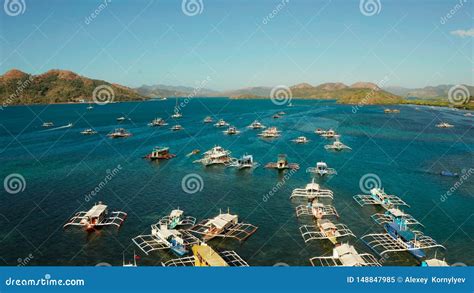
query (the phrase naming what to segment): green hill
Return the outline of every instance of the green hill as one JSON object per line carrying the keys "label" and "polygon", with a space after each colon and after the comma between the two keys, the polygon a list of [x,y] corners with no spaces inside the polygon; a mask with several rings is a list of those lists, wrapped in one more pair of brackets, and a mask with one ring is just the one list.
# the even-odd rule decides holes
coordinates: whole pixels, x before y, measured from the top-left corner
{"label": "green hill", "polygon": [[130,88],[100,80],[90,79],[79,75],[71,71],[59,70],[51,70],[45,73],[38,75],[31,75],[15,69],[9,71],[0,77],[0,101],[2,105],[31,104],[70,103],[84,101],[92,101],[93,90],[100,85],[106,85],[112,88],[114,95],[114,101],[124,101],[143,100],[147,98],[139,94]]}

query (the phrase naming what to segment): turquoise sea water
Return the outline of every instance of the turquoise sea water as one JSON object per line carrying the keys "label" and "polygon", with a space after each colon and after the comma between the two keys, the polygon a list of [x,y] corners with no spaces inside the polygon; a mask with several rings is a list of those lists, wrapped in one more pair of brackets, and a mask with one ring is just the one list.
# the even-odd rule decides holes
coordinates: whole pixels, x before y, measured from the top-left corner
{"label": "turquoise sea water", "polygon": [[[445,246],[448,250],[431,250],[430,254],[454,263],[474,264],[474,177],[464,181],[444,202],[439,200],[459,179],[437,175],[441,170],[448,170],[460,173],[474,167],[474,141],[473,118],[463,116],[464,112],[438,108],[399,106],[401,114],[387,115],[380,106],[364,106],[354,112],[352,106],[338,105],[333,102],[293,100],[294,107],[276,106],[269,101],[255,100],[193,99],[183,107],[184,117],[178,121],[186,129],[180,132],[170,131],[174,100],[134,103],[115,103],[86,110],[86,105],[65,105],[8,107],[0,112],[0,175],[2,179],[13,173],[20,173],[26,180],[25,191],[11,195],[2,188],[0,202],[0,264],[17,265],[28,259],[27,265],[94,265],[103,262],[121,266],[123,251],[127,259],[131,259],[134,249],[141,255],[130,239],[135,236],[149,233],[151,224],[178,207],[199,220],[217,215],[220,208],[239,214],[241,220],[259,226],[258,231],[245,242],[215,239],[208,243],[219,250],[234,250],[252,265],[274,265],[281,262],[290,265],[309,265],[309,257],[331,254],[331,243],[322,241],[305,244],[298,229],[300,225],[312,223],[310,218],[296,219],[295,207],[302,202],[289,201],[291,191],[308,183],[312,178],[304,170],[322,160],[338,171],[338,176],[317,181],[324,187],[334,191],[334,203],[341,217],[338,221],[349,226],[358,238],[343,239],[355,245],[359,251],[369,251],[359,238],[367,233],[384,231],[369,217],[382,209],[358,206],[351,196],[361,193],[358,180],[365,174],[372,173],[379,177],[385,190],[404,199],[411,207],[404,210],[426,225],[421,230]],[[249,152],[262,165],[276,160],[277,154],[286,153],[290,162],[300,163],[301,169],[293,175],[267,201],[262,198],[286,177],[281,173],[261,167],[254,170],[238,170],[216,166],[207,168],[191,162],[199,157],[185,157],[192,149],[208,150],[216,143],[230,150],[235,158]],[[110,208],[128,212],[128,217],[120,229],[105,228],[90,234],[77,228],[62,229],[63,225],[75,211],[90,209],[93,202],[104,201]],[[349,152],[328,152],[323,148],[328,141],[314,134],[315,128],[335,128],[342,136],[341,140],[353,149]],[[283,131],[282,137],[268,142],[257,137],[258,131],[244,128],[257,118],[268,126],[276,126]],[[141,158],[157,145],[166,145],[178,156],[172,160],[153,163]],[[242,131],[238,136],[225,136],[220,129],[201,123],[207,115],[224,119]],[[181,187],[182,177],[194,172],[203,178],[203,190],[194,194],[186,194]],[[111,140],[105,136],[118,125],[116,118],[123,115],[132,119],[119,125],[134,133],[131,138]],[[157,252],[147,256],[142,255],[139,265],[158,265],[174,256],[167,252]],[[406,253],[390,254],[384,265],[417,265],[415,259]],[[119,165],[122,169],[88,203],[84,198],[103,181],[105,176]],[[43,131],[40,124],[45,121],[53,121],[57,127],[72,122],[72,128]],[[152,128],[145,125],[155,117],[164,117],[170,125],[162,128]],[[306,136],[312,141],[305,145],[295,145],[290,141],[300,135]],[[86,128],[95,128],[99,135],[82,136],[79,132]],[[450,129],[439,129],[434,126],[443,120],[456,126]],[[278,110],[288,113],[281,119],[271,119]]]}

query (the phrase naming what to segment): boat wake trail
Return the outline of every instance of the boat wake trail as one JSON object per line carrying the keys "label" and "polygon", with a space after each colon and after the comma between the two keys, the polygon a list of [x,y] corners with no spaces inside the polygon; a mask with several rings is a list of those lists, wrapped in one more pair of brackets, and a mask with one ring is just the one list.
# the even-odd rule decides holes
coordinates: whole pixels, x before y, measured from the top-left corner
{"label": "boat wake trail", "polygon": [[62,126],[57,127],[44,130],[41,132],[52,131],[66,128],[69,128],[73,126],[70,122],[69,124]]}

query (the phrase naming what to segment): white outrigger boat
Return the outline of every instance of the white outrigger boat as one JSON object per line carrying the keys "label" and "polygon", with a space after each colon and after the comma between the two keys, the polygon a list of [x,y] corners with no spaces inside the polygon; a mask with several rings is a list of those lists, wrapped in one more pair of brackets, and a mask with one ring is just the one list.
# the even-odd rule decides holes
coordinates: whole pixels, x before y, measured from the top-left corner
{"label": "white outrigger boat", "polygon": [[326,205],[322,203],[315,199],[307,204],[308,205],[300,205],[296,207],[296,213],[297,217],[303,216],[304,215],[308,216],[312,216],[316,219],[321,219],[325,217],[332,216],[339,217],[337,211],[334,206],[330,205]]}
{"label": "white outrigger boat", "polygon": [[333,248],[333,256],[328,256],[314,257],[310,259],[310,263],[314,266],[339,267],[345,266],[346,267],[354,267],[377,266],[382,266],[373,255],[366,253],[358,253],[354,246],[344,243]]}
{"label": "white outrigger boat", "polygon": [[378,213],[371,216],[371,217],[377,224],[381,224],[381,225],[395,221],[403,221],[408,225],[415,225],[424,226],[417,220],[411,215],[404,212],[397,208],[390,208],[384,213]]}
{"label": "white outrigger boat", "polygon": [[113,138],[123,138],[130,137],[132,134],[124,129],[125,128],[117,128],[112,132],[107,135],[108,137]]}
{"label": "white outrigger boat", "polygon": [[54,123],[52,122],[44,122],[42,125],[42,127],[47,128],[55,126],[54,125]]}
{"label": "white outrigger boat", "polygon": [[233,162],[233,158],[230,156],[231,152],[217,145],[218,146],[214,146],[211,150],[207,151],[203,154],[203,158],[194,161],[194,163],[201,163],[206,166],[217,164],[229,164],[232,160]]}
{"label": "white outrigger boat", "polygon": [[147,255],[152,251],[169,249],[175,254],[179,256],[182,256],[189,253],[189,249],[192,245],[200,243],[200,240],[186,230],[170,229],[169,230],[168,225],[160,222],[151,226],[151,235],[139,235],[131,240]]}
{"label": "white outrigger boat", "polygon": [[292,140],[292,142],[299,144],[305,144],[309,142],[309,141],[311,141],[304,136],[301,136],[297,137],[298,138]]}
{"label": "white outrigger boat", "polygon": [[328,139],[332,138],[336,138],[340,136],[341,135],[339,135],[332,129],[328,129],[330,130],[325,131],[320,134],[321,137],[330,138]]}
{"label": "white outrigger boat", "polygon": [[254,129],[262,129],[267,128],[257,120],[253,121],[248,127],[247,125],[247,128]]}
{"label": "white outrigger boat", "polygon": [[90,128],[86,129],[80,132],[81,134],[86,135],[90,135],[97,134],[97,131],[94,130]]}
{"label": "white outrigger boat", "polygon": [[288,169],[295,170],[299,169],[299,164],[295,163],[290,163],[288,162],[286,154],[279,154],[278,157],[277,162],[270,162],[265,165],[265,168],[274,169],[276,169],[280,171]]}
{"label": "white outrigger boat", "polygon": [[335,169],[331,168],[328,167],[326,163],[321,161],[322,162],[317,162],[316,167],[308,167],[306,171],[306,172],[316,174],[320,176],[331,175],[337,175],[337,171]]}
{"label": "white outrigger boat", "polygon": [[207,116],[203,121],[205,123],[212,123],[213,121],[213,120],[211,116]]}
{"label": "white outrigger boat", "polygon": [[378,188],[374,188],[370,190],[370,194],[366,195],[367,194],[357,195],[353,196],[354,200],[361,206],[370,205],[381,205],[384,209],[389,210],[397,207],[404,206],[409,207],[407,203],[397,196],[393,195],[389,195],[385,193],[384,189]]}
{"label": "white outrigger boat", "polygon": [[229,238],[233,238],[238,240],[243,241],[255,233],[258,228],[252,224],[244,223],[238,221],[238,215],[230,214],[229,211],[225,213],[220,212],[217,216],[211,219],[207,219],[202,221],[196,225],[190,228],[189,231],[197,234],[201,235],[204,241],[208,241],[216,237]]}
{"label": "white outrigger boat", "polygon": [[327,219],[317,219],[317,226],[311,225],[304,225],[300,227],[300,231],[303,238],[305,242],[316,240],[330,240],[335,246],[338,242],[338,238],[349,236],[356,237],[353,233],[346,225],[342,224],[335,224]]}
{"label": "white outrigger boat", "polygon": [[230,125],[222,119],[219,119],[218,122],[217,122],[213,125],[216,127],[225,127]]}
{"label": "white outrigger boat", "polygon": [[315,183],[313,178],[312,182],[306,185],[305,188],[298,188],[294,189],[290,197],[291,200],[291,198],[300,197],[306,198],[309,200],[317,199],[322,198],[328,198],[333,199],[333,193],[331,190],[327,189],[321,189],[319,184]]}
{"label": "white outrigger boat", "polygon": [[164,126],[168,125],[164,119],[160,118],[157,118],[153,119],[149,124],[148,122],[148,126],[154,127],[159,126]]}
{"label": "white outrigger boat", "polygon": [[330,145],[326,145],[324,146],[326,150],[331,150],[340,151],[345,149],[350,150],[352,149],[348,146],[344,144],[337,139]]}
{"label": "white outrigger boat", "polygon": [[86,230],[93,230],[97,227],[109,226],[114,225],[119,228],[128,215],[120,211],[116,211],[109,213],[106,205],[101,202],[97,202],[89,211],[85,212],[79,212],[74,215],[63,227],[65,228],[69,226],[78,226],[85,227]]}
{"label": "white outrigger boat", "polygon": [[361,240],[376,253],[381,256],[387,253],[394,252],[408,252],[418,259],[426,257],[424,249],[435,248],[441,248],[445,249],[444,245],[439,244],[430,237],[424,235],[422,232],[414,230],[410,230],[404,220],[383,224],[386,233],[378,233],[368,234],[361,237]]}
{"label": "white outrigger boat", "polygon": [[172,131],[179,131],[184,129],[181,125],[177,124],[173,126],[170,128]]}
{"label": "white outrigger boat", "polygon": [[240,133],[240,131],[238,131],[236,127],[232,126],[230,126],[227,130],[223,131],[224,134],[229,135],[236,135]]}
{"label": "white outrigger boat", "polygon": [[124,116],[120,116],[122,117],[118,117],[116,120],[120,122],[123,121],[125,121],[127,118]]}
{"label": "white outrigger boat", "polygon": [[241,157],[242,158],[232,160],[232,162],[227,166],[230,167],[234,167],[239,169],[250,168],[255,168],[259,165],[258,164],[257,162],[254,162],[253,157],[254,156],[246,154]]}
{"label": "white outrigger boat", "polygon": [[259,134],[257,134],[261,137],[266,138],[274,138],[279,137],[281,132],[275,127],[271,127],[263,131]]}
{"label": "white outrigger boat", "polygon": [[454,126],[454,125],[444,122],[442,122],[438,124],[435,126],[438,128],[453,128]]}
{"label": "white outrigger boat", "polygon": [[248,267],[249,265],[234,251],[229,251],[217,252],[205,243],[200,243],[202,244],[192,246],[193,255],[191,256],[175,259],[162,263],[163,266],[185,266],[208,267],[227,267],[231,266],[242,267]]}

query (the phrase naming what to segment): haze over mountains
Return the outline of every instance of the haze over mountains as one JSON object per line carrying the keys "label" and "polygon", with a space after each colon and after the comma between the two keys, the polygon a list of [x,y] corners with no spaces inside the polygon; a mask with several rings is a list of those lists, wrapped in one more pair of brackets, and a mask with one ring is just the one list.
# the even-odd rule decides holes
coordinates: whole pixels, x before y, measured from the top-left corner
{"label": "haze over mountains", "polygon": [[[157,97],[167,97],[174,96],[183,97],[187,96],[196,97],[228,97],[238,99],[269,98],[273,87],[252,87],[220,92],[204,87],[200,88],[185,86],[172,86],[159,84],[155,85],[144,85],[135,89],[101,80],[88,78],[67,70],[50,70],[40,75],[31,75],[16,69],[13,69],[0,76],[0,102],[9,104],[68,103],[92,100],[92,94],[95,88],[101,85],[106,85],[113,89],[115,97],[113,101],[127,101],[144,100]],[[445,100],[452,85],[445,85],[433,86],[417,89],[412,89],[400,87],[387,87],[381,88],[372,82],[359,82],[349,85],[339,82],[314,85],[307,83],[296,84],[290,87],[292,97],[308,99],[336,99],[338,103],[349,104],[357,104],[362,102],[366,104],[397,104],[405,102],[404,97],[415,97],[428,99],[433,98],[441,98]],[[470,92],[474,93],[474,87],[467,86]]]}

